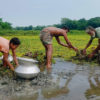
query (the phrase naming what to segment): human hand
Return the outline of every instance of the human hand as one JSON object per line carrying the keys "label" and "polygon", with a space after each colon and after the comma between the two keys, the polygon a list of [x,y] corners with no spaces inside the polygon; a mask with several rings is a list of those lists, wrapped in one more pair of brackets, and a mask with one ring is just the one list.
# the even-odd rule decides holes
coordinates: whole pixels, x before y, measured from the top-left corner
{"label": "human hand", "polygon": [[93,58],[94,54],[92,53],[88,55],[88,58]]}
{"label": "human hand", "polygon": [[81,50],[81,54],[86,55],[86,49],[82,49],[84,50]]}
{"label": "human hand", "polygon": [[74,49],[78,54],[79,52],[79,50],[78,49],[74,47]]}
{"label": "human hand", "polygon": [[18,62],[16,65],[17,66],[19,66]]}
{"label": "human hand", "polygon": [[69,46],[67,47],[72,48],[72,45],[70,44],[67,45]]}

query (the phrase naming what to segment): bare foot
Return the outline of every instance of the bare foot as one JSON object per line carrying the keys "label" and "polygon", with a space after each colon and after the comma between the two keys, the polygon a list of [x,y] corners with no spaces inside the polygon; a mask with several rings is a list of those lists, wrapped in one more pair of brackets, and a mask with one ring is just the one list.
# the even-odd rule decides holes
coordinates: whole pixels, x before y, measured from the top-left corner
{"label": "bare foot", "polygon": [[86,55],[86,50],[81,50],[81,54],[83,55]]}
{"label": "bare foot", "polygon": [[48,66],[47,64],[47,69],[51,69],[52,68],[50,64]]}

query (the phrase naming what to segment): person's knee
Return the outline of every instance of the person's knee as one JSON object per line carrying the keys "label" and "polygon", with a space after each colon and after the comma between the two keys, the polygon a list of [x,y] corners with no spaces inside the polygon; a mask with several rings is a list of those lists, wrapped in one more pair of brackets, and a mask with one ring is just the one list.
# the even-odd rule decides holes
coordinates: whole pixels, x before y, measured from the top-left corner
{"label": "person's knee", "polygon": [[51,50],[52,50],[52,45],[48,45],[48,49]]}

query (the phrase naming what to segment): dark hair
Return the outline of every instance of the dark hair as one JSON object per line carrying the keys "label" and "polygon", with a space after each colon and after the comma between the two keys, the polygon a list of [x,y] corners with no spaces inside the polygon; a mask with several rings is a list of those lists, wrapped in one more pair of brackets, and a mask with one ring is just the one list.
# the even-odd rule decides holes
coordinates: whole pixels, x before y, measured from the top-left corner
{"label": "dark hair", "polygon": [[89,26],[85,29],[88,29],[94,31],[96,30],[91,26]]}
{"label": "dark hair", "polygon": [[11,43],[15,45],[20,45],[21,43],[19,39],[15,37],[10,40],[10,45]]}
{"label": "dark hair", "polygon": [[69,33],[70,29],[66,26],[62,26],[62,29],[67,29]]}

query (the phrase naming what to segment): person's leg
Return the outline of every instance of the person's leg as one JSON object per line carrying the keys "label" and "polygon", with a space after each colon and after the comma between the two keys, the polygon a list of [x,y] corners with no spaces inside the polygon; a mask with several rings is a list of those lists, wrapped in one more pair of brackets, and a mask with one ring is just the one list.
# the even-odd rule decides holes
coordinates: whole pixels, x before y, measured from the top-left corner
{"label": "person's leg", "polygon": [[45,53],[46,57],[45,57],[47,60],[47,47],[43,42],[43,46],[45,47]]}
{"label": "person's leg", "polygon": [[47,68],[51,68],[51,64],[52,60],[51,62],[52,58],[52,50],[53,52],[52,44],[48,44],[46,45],[47,49]]}
{"label": "person's leg", "polygon": [[52,54],[52,36],[49,31],[45,31],[47,32],[42,32],[41,35],[41,40],[44,46],[46,51],[45,50],[46,56],[46,58],[47,68],[51,68],[51,64]]}
{"label": "person's leg", "polygon": [[[4,67],[7,67],[7,63],[4,61],[4,57],[3,58],[2,61],[3,61],[3,65]],[[3,55],[4,56],[4,55]]]}
{"label": "person's leg", "polygon": [[7,67],[7,65],[5,61],[3,60],[2,59],[3,63],[3,66],[6,67]]}
{"label": "person's leg", "polygon": [[100,38],[98,41],[98,45],[96,49],[90,54],[89,55],[88,57],[91,58],[98,52],[99,49],[100,51]]}

